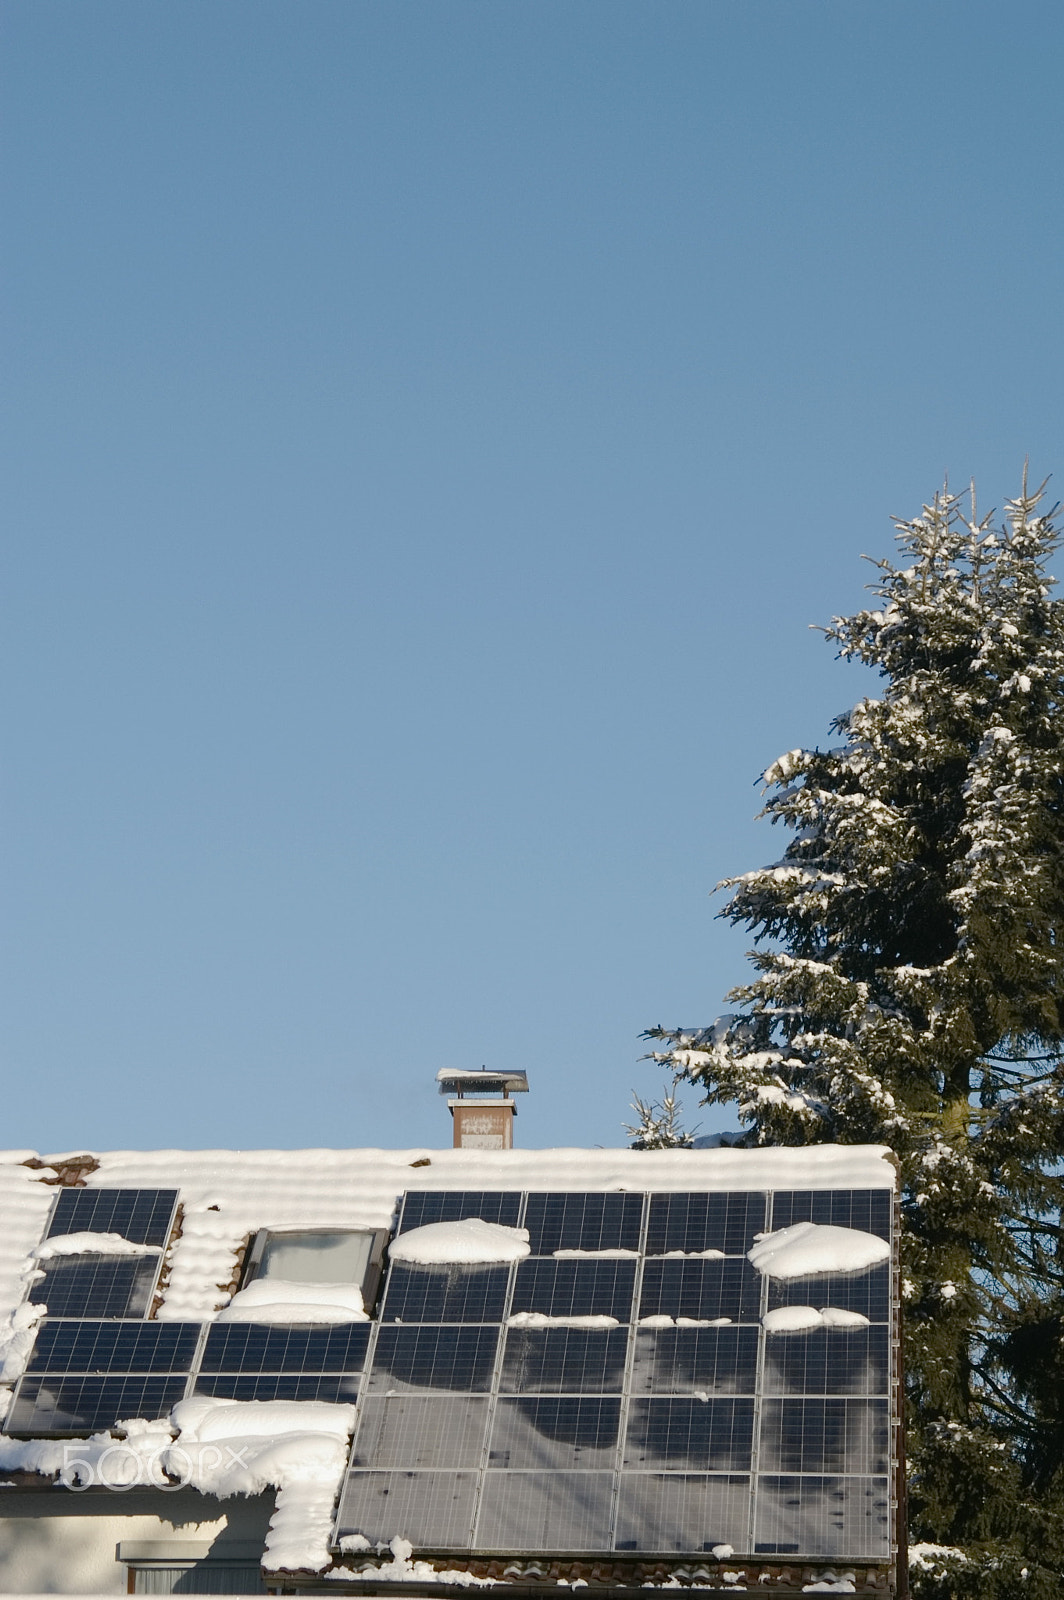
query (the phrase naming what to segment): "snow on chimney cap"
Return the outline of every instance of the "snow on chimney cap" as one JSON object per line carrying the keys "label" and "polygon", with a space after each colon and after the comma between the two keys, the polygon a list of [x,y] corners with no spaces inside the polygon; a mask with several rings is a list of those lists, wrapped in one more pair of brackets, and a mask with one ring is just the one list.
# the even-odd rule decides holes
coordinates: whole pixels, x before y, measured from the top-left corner
{"label": "snow on chimney cap", "polygon": [[468,1092],[509,1094],[528,1091],[527,1073],[519,1070],[496,1072],[483,1068],[479,1070],[455,1070],[444,1068],[439,1070],[436,1076],[442,1094],[456,1091],[460,1097]]}

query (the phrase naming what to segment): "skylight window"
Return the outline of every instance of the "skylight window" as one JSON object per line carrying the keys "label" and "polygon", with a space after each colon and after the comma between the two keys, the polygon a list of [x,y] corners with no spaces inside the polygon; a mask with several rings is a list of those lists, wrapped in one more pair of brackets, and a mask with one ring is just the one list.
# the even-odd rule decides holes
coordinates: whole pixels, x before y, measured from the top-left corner
{"label": "skylight window", "polygon": [[387,1233],[382,1230],[329,1230],[301,1231],[263,1230],[256,1235],[248,1260],[245,1285],[265,1279],[298,1284],[351,1284],[360,1287],[365,1308],[372,1308],[378,1288]]}

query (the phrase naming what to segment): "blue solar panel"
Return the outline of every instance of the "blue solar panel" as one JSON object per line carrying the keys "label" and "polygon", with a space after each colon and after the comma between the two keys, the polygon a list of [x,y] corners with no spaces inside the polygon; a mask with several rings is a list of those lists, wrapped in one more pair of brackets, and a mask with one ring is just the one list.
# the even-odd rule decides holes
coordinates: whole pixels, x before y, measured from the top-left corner
{"label": "blue solar panel", "polygon": [[50,1316],[64,1318],[136,1318],[145,1316],[149,1309],[160,1263],[159,1253],[152,1251],[138,1256],[118,1256],[85,1252],[44,1261],[42,1278],[31,1286],[29,1297],[34,1304],[47,1306]]}
{"label": "blue solar panel", "polygon": [[84,1232],[115,1233],[131,1242],[160,1247],[167,1243],[178,1198],[177,1190],[65,1188],[59,1190],[48,1229],[48,1237]]}
{"label": "blue solar panel", "polygon": [[518,1264],[512,1303],[513,1312],[529,1312],[552,1316],[611,1316],[624,1323],[631,1318],[636,1263],[629,1260],[606,1259],[596,1260],[563,1260],[530,1258]]}
{"label": "blue solar panel", "polygon": [[5,1427],[12,1434],[39,1437],[57,1434],[86,1435],[113,1427],[126,1419],[164,1419],[185,1394],[187,1379],[182,1375],[126,1375],[122,1376],[33,1374],[22,1379]]}
{"label": "blue solar panel", "polygon": [[292,1326],[221,1322],[210,1327],[200,1365],[203,1372],[252,1373],[357,1373],[363,1369],[371,1329],[367,1322],[320,1326]]}
{"label": "blue solar panel", "polygon": [[170,1373],[190,1371],[201,1329],[200,1324],[163,1321],[57,1320],[49,1318],[40,1326],[27,1370],[31,1372],[68,1373]]}
{"label": "blue solar panel", "polygon": [[397,1232],[403,1233],[427,1224],[473,1217],[507,1226],[518,1226],[523,1198],[521,1193],[510,1191],[425,1191],[407,1193],[402,1204]]}
{"label": "blue solar panel", "polygon": [[616,1248],[639,1251],[644,1196],[640,1194],[533,1193],[528,1195],[524,1223],[529,1231],[531,1255],[547,1256],[559,1249],[599,1250]]}

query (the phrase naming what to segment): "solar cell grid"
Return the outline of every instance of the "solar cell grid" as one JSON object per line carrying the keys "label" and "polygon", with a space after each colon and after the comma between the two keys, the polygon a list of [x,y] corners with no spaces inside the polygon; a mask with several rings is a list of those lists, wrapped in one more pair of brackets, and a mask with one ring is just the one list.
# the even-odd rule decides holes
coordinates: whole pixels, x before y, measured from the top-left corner
{"label": "solar cell grid", "polygon": [[810,1305],[819,1308],[830,1306],[854,1311],[865,1316],[873,1323],[885,1323],[889,1320],[891,1300],[891,1267],[885,1262],[865,1272],[845,1275],[824,1275],[783,1281],[771,1278],[769,1286],[769,1306]]}
{"label": "solar cell grid", "polygon": [[616,1455],[621,1405],[620,1397],[548,1397],[499,1400],[495,1414],[489,1458],[489,1466],[557,1471],[569,1468],[614,1467]]}
{"label": "solar cell grid", "polygon": [[766,1341],[764,1379],[765,1394],[823,1394],[883,1396],[889,1394],[889,1329],[882,1325],[868,1328],[826,1329],[785,1336],[774,1336]]}
{"label": "solar cell grid", "polygon": [[216,1323],[209,1330],[201,1363],[202,1372],[255,1373],[356,1373],[363,1369],[369,1338],[370,1324],[354,1323],[320,1327],[227,1323]]}
{"label": "solar cell grid", "polygon": [[369,1398],[364,1402],[352,1457],[352,1465],[417,1470],[444,1468],[480,1467],[488,1420],[488,1398],[444,1398],[437,1396],[409,1395],[389,1398]]}
{"label": "solar cell grid", "polygon": [[866,1191],[780,1191],[773,1196],[772,1229],[776,1231],[802,1221],[811,1221],[818,1224],[846,1227],[872,1233],[888,1240],[891,1235],[893,1196],[888,1190]]}
{"label": "solar cell grid", "polygon": [[523,1196],[519,1191],[426,1191],[421,1193],[408,1192],[403,1201],[397,1232],[403,1233],[427,1224],[473,1217],[507,1226],[518,1226]]}
{"label": "solar cell grid", "polygon": [[200,1332],[199,1323],[135,1321],[91,1321],[46,1319],[40,1328],[27,1370],[53,1373],[134,1372],[186,1372],[190,1370]]}
{"label": "solar cell grid", "polygon": [[723,1328],[639,1330],[636,1336],[632,1381],[632,1394],[751,1394],[755,1392],[759,1335],[757,1326]]}
{"label": "solar cell grid", "polygon": [[359,1471],[348,1475],[340,1504],[337,1526],[346,1532],[362,1534],[370,1543],[387,1543],[396,1536],[408,1539],[418,1548],[439,1549],[463,1549],[469,1546],[478,1475],[475,1471]]}
{"label": "solar cell grid", "polygon": [[90,1253],[57,1258],[44,1264],[43,1277],[31,1286],[29,1297],[33,1303],[46,1305],[51,1316],[62,1318],[142,1318],[149,1309],[160,1262],[159,1254],[153,1251],[140,1256],[112,1256]]}
{"label": "solar cell grid", "polygon": [[672,1260],[650,1259],[645,1262],[639,1317],[666,1315],[709,1320],[726,1317],[733,1321],[758,1321],[760,1314],[760,1277],[744,1258],[722,1260]]}
{"label": "solar cell grid", "polygon": [[5,1427],[7,1432],[35,1437],[57,1434],[82,1435],[108,1429],[123,1420],[133,1418],[156,1420],[166,1417],[174,1405],[185,1396],[186,1376],[135,1375],[115,1376],[85,1375],[40,1375],[24,1376]]}
{"label": "solar cell grid", "polygon": [[486,1472],[477,1529],[477,1546],[486,1550],[514,1550],[538,1554],[547,1551],[596,1551],[609,1549],[613,1474],[593,1472],[528,1472],[502,1470]]}
{"label": "solar cell grid", "polygon": [[607,1315],[623,1322],[630,1321],[635,1277],[635,1262],[628,1260],[562,1260],[530,1258],[521,1262],[517,1270],[512,1306],[514,1312],[530,1311],[553,1316]]}
{"label": "solar cell grid", "polygon": [[750,1478],[745,1475],[709,1475],[682,1473],[627,1473],[620,1478],[615,1548],[619,1551],[670,1553],[711,1551],[716,1545],[727,1544],[740,1551],[747,1545],[750,1510]]}
{"label": "solar cell grid", "polygon": [[800,1477],[766,1475],[758,1479],[755,1522],[755,1553],[776,1555],[815,1552],[827,1557],[845,1556],[884,1559],[889,1553],[890,1508],[887,1478]]}
{"label": "solar cell grid", "polygon": [[507,1330],[500,1390],[512,1393],[600,1393],[619,1392],[623,1384],[628,1335],[626,1329],[596,1330],[570,1328],[530,1329],[511,1328]]}
{"label": "solar cell grid", "polygon": [[367,1393],[383,1393],[389,1390],[415,1391],[429,1389],[480,1393],[490,1389],[499,1333],[496,1327],[430,1326],[382,1326],[379,1331],[373,1365],[366,1382]]}
{"label": "solar cell grid", "polygon": [[162,1247],[167,1243],[178,1196],[177,1190],[66,1188],[59,1190],[48,1229],[47,1237],[82,1232],[115,1233],[132,1242]]}
{"label": "solar cell grid", "polygon": [[756,1234],[765,1230],[768,1197],[760,1191],[704,1194],[657,1194],[650,1197],[646,1250],[648,1257],[674,1251],[696,1252],[707,1249],[718,1249],[729,1255],[743,1255],[750,1247]]}
{"label": "solar cell grid", "polygon": [[670,1398],[631,1401],[623,1466],[633,1468],[665,1468],[734,1472],[748,1470],[751,1463],[754,1408],[753,1398],[723,1398],[709,1399]]}
{"label": "solar cell grid", "polygon": [[887,1472],[889,1444],[889,1414],[886,1400],[876,1399],[804,1398],[768,1399],[763,1402],[760,1447],[761,1466],[766,1472],[797,1473],[875,1474]]}
{"label": "solar cell grid", "polygon": [[644,1196],[632,1193],[529,1193],[527,1200],[524,1225],[528,1228],[532,1256],[548,1256],[558,1249],[598,1250],[603,1249],[639,1250]]}
{"label": "solar cell grid", "polygon": [[430,1267],[395,1263],[390,1268],[386,1293],[381,1315],[383,1321],[498,1323],[503,1315],[509,1272],[508,1266],[470,1266]]}

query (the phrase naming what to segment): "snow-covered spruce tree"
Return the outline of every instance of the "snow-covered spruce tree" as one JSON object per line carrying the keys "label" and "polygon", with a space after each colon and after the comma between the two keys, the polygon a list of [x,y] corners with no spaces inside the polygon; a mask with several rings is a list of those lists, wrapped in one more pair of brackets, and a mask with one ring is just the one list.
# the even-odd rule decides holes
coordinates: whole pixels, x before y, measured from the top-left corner
{"label": "snow-covered spruce tree", "polygon": [[1064,602],[1053,597],[1046,564],[1058,537],[1025,482],[997,530],[946,490],[913,521],[897,524],[903,561],[877,563],[877,607],[834,622],[826,631],[841,655],[878,669],[885,687],[837,720],[838,748],[790,751],[767,771],[765,814],[791,834],[780,864],[726,881],[732,897],[721,915],[754,931],[753,980],[728,997],[739,1009],[704,1030],[651,1030],[657,1060],[701,1089],[707,1103],[737,1103],[747,1145],[834,1141],[888,1143],[903,1165],[911,1538],[961,1548],[965,1559],[935,1558],[914,1571],[914,1590],[922,1596],[1044,1600],[1064,1594],[1064,1314],[1060,1219],[1064,1149]]}

